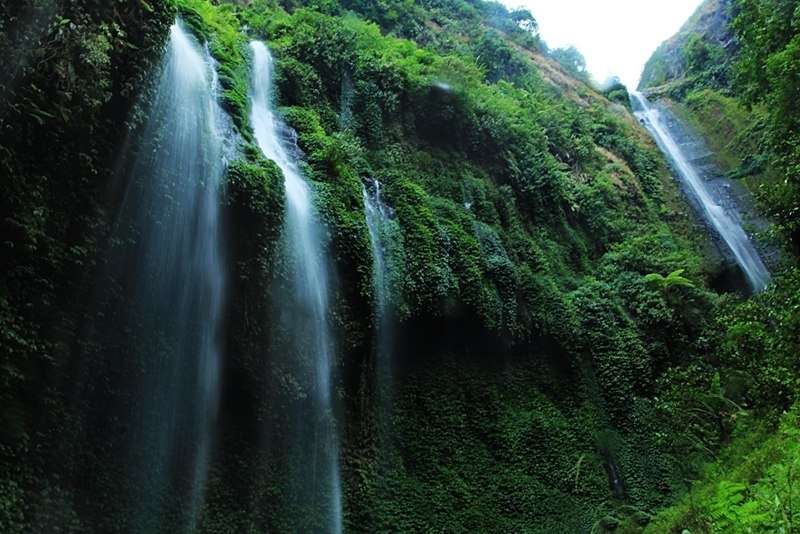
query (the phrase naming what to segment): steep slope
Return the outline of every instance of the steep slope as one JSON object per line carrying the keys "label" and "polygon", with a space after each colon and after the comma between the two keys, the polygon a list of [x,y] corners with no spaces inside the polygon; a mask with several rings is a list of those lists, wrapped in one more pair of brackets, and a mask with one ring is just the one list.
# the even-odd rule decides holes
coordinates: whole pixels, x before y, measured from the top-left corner
{"label": "steep slope", "polygon": [[739,42],[730,26],[734,4],[734,0],[705,0],[674,37],[668,39],[657,48],[645,64],[638,89],[652,89],[669,83],[672,95],[704,87],[712,87],[722,89],[730,89],[730,63],[735,57],[739,46]]}
{"label": "steep slope", "polygon": [[[725,340],[717,358],[718,375],[704,404],[713,411],[733,413],[736,420],[723,440],[718,454],[710,457],[687,496],[677,505],[656,515],[647,532],[787,531],[795,528],[791,513],[800,503],[793,477],[798,439],[797,377],[800,370],[797,340],[798,257],[797,206],[796,140],[799,130],[796,120],[796,62],[790,59],[796,53],[797,31],[792,24],[798,8],[798,2],[731,2],[729,27],[716,33],[735,40],[715,62],[728,72],[726,84],[713,75],[720,70],[711,63],[688,63],[689,49],[674,46],[669,53],[664,48],[651,58],[652,74],[664,63],[664,56],[684,56],[687,68],[680,76],[650,83],[668,83],[651,89],[655,94],[670,95],[669,105],[701,133],[715,153],[720,166],[754,192],[760,209],[771,217],[770,240],[782,250],[782,260],[768,292],[726,309],[718,319]],[[694,31],[669,40],[675,45],[682,42],[710,43],[705,28],[695,25]],[[772,392],[767,396],[755,395],[755,387]],[[699,11],[712,6],[707,1]]]}
{"label": "steep slope", "polygon": [[[703,136],[723,171],[742,181],[751,192],[757,192],[761,184],[774,186],[777,178],[771,168],[764,136],[765,110],[760,107],[743,106],[737,97],[742,96],[744,84],[735,84],[735,78],[746,79],[741,74],[755,62],[741,57],[742,40],[731,24],[735,17],[742,9],[736,2],[725,0],[706,0],[676,35],[665,41],[653,54],[645,66],[639,88],[656,97],[664,97],[673,110]],[[747,30],[742,18],[740,33]]]}
{"label": "steep slope", "polygon": [[740,59],[741,41],[731,25],[733,18],[740,9],[734,1],[705,1],[676,35],[664,42],[654,53],[646,65],[640,86],[653,98],[662,100],[678,118],[699,134],[710,153],[710,159],[725,175],[736,180],[732,185],[744,216],[753,227],[763,231],[766,223],[759,214],[769,210],[762,202],[758,210],[750,198],[751,194],[763,196],[764,188],[775,186],[777,176],[771,167],[764,140],[764,110],[759,107],[746,107],[737,99],[735,79],[742,63]]}

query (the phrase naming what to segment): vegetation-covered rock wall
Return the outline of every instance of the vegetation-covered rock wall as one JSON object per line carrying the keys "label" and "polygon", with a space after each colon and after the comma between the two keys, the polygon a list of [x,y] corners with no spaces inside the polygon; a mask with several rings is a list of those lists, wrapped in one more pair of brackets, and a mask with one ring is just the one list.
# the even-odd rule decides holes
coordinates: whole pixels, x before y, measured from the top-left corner
{"label": "vegetation-covered rock wall", "polygon": [[[795,91],[792,52],[798,34],[792,24],[798,8],[797,2],[741,2],[704,2],[682,31],[652,56],[642,80],[644,86],[671,99],[671,105],[705,137],[721,169],[753,193],[759,209],[770,217],[773,226],[758,238],[781,250],[781,261],[775,261],[774,281],[766,294],[752,297],[748,302],[724,306],[717,319],[724,340],[714,359],[719,375],[702,401],[703,410],[717,412],[722,431],[718,433],[719,453],[709,458],[702,475],[679,505],[662,512],[652,524],[655,532],[687,528],[693,532],[792,530],[798,495],[791,476],[797,439],[796,400],[798,310],[796,209],[798,198],[792,152],[796,152]],[[685,69],[659,79],[670,58],[679,58]]]}
{"label": "vegetation-covered rock wall", "polygon": [[[142,518],[128,501],[131,466],[114,452],[126,444],[125,413],[112,407],[132,394],[114,359],[158,352],[157,344],[133,331],[107,331],[91,306],[117,206],[113,188],[123,142],[137,150],[167,27],[178,16],[216,60],[221,104],[235,126],[223,200],[228,269],[221,393],[206,493],[196,531],[327,531],[326,518],[296,507],[286,496],[294,470],[289,416],[308,395],[281,349],[279,289],[287,269],[280,250],[284,209],[282,173],[256,151],[249,119],[250,38],[266,40],[276,59],[275,102],[303,152],[300,166],[315,195],[315,217],[326,234],[324,253],[335,269],[330,316],[336,335],[336,420],[340,431],[345,531],[397,530],[587,532],[624,523],[639,529],[653,512],[677,499],[685,479],[729,437],[735,414],[716,392],[732,383],[733,370],[754,368],[730,343],[745,335],[758,348],[790,338],[727,328],[752,311],[761,321],[759,302],[741,306],[708,290],[702,242],[654,144],[623,105],[610,101],[549,58],[536,34],[535,14],[478,0],[439,2],[180,2],[29,3],[0,10],[4,84],[0,96],[0,150],[3,168],[0,335],[2,340],[0,531],[178,529],[184,512],[180,494],[160,505],[160,517]],[[361,184],[377,178],[396,229],[386,276],[392,283],[388,320],[375,317],[372,256]],[[788,375],[754,373],[731,402],[756,406],[768,387],[789,406]],[[391,354],[391,381],[376,369],[387,352]],[[116,290],[117,306],[126,306],[124,287]],[[381,337],[392,324],[391,351]]]}

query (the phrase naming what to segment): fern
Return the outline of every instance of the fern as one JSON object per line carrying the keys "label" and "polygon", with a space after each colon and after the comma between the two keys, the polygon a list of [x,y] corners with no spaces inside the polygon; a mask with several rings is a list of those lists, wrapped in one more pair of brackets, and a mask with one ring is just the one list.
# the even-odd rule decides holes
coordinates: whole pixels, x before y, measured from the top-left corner
{"label": "fern", "polygon": [[652,284],[656,285],[662,289],[666,289],[672,286],[678,285],[688,287],[695,287],[692,281],[682,275],[685,269],[678,269],[668,274],[666,277],[658,273],[652,273],[645,275],[645,281]]}
{"label": "fern", "polygon": [[759,502],[747,498],[747,486],[741,483],[722,480],[719,484],[715,498],[710,507],[709,514],[715,532],[763,532],[770,522],[769,516],[761,510]]}
{"label": "fern", "polygon": [[716,369],[713,377],[710,391],[710,395],[714,397],[722,397],[722,390],[721,386],[720,373]]}

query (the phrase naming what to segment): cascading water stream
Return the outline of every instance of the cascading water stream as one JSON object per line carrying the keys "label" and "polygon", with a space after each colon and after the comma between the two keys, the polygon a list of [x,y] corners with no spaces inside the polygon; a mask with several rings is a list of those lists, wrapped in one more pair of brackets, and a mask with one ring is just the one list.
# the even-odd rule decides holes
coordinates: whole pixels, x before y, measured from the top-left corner
{"label": "cascading water stream", "polygon": [[220,330],[225,289],[225,272],[221,249],[220,193],[224,168],[222,112],[216,101],[212,61],[176,22],[171,29],[166,55],[152,104],[142,131],[141,142],[126,175],[126,184],[109,259],[109,277],[116,282],[104,297],[110,304],[97,315],[103,318],[97,327],[120,352],[118,365],[123,370],[124,412],[118,416],[122,421],[130,482],[120,481],[120,487],[126,488],[137,523],[144,530],[194,529],[202,508],[220,388]]}
{"label": "cascading water stream", "polygon": [[381,196],[381,183],[373,178],[368,185],[363,187],[363,195],[365,206],[365,213],[373,256],[373,285],[375,292],[376,311],[379,320],[384,316],[389,299],[389,290],[386,260],[385,254],[388,244],[389,223],[391,215],[389,208],[383,202]]}
{"label": "cascading water stream", "polygon": [[393,334],[389,307],[391,299],[392,282],[389,263],[394,252],[395,228],[392,221],[393,217],[392,211],[383,201],[380,181],[371,178],[363,187],[363,196],[365,207],[365,214],[373,255],[373,279],[375,318],[377,327],[376,360],[376,372],[380,410],[384,416],[390,411],[392,402],[389,395],[391,377]]}
{"label": "cascading water stream", "polygon": [[377,426],[380,452],[390,450],[394,432],[392,423],[395,404],[392,392],[394,335],[391,308],[392,277],[391,262],[396,260],[395,223],[393,219],[393,211],[382,200],[381,183],[376,179],[370,179],[363,186],[363,196],[365,208],[365,215],[373,256],[372,282],[374,293],[374,317],[376,328],[376,338],[374,359],[377,409]]}
{"label": "cascading water stream", "polygon": [[[311,377],[299,377],[311,390],[311,409],[295,416],[294,428],[302,458],[294,458],[294,462],[305,462],[306,466],[294,467],[295,471],[303,474],[291,481],[293,497],[300,507],[310,509],[312,514],[326,517],[324,528],[339,534],[343,527],[341,492],[339,470],[339,440],[333,415],[332,382],[335,359],[328,316],[329,277],[326,262],[322,256],[323,244],[318,227],[313,218],[312,193],[282,137],[287,129],[276,116],[270,105],[270,92],[272,84],[272,58],[264,43],[255,41],[250,44],[253,52],[253,71],[251,89],[251,120],[258,145],[265,156],[277,163],[284,175],[286,196],[286,218],[284,230],[284,245],[288,262],[292,266],[290,302],[281,302],[289,337],[293,346],[289,348],[298,358],[309,359]],[[305,373],[299,365],[298,374]]]}
{"label": "cascading water stream", "polygon": [[734,218],[714,199],[705,182],[663,123],[661,112],[651,106],[643,94],[637,92],[631,94],[641,110],[636,112],[636,116],[643,122],[654,137],[662,150],[674,164],[689,191],[701,205],[706,218],[713,226],[728,246],[748,280],[752,290],[757,292],[763,290],[769,282],[769,273],[761,258],[744,230],[738,217]]}

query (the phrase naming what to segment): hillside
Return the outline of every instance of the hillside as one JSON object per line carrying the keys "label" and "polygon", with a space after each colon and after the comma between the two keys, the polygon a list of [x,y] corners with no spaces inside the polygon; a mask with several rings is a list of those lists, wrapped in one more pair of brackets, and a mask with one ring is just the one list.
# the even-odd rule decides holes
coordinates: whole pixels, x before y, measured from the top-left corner
{"label": "hillside", "polygon": [[571,532],[640,531],[657,511],[678,501],[703,464],[726,444],[740,416],[718,393],[737,371],[734,404],[749,410],[789,408],[794,399],[783,351],[763,370],[749,357],[773,343],[788,344],[789,334],[754,336],[745,356],[738,348],[746,315],[770,307],[780,292],[752,302],[710,289],[715,266],[661,155],[627,106],[607,99],[550,57],[536,34],[535,14],[480,0],[357,2],[300,0],[100,2],[0,2],[0,46],[4,80],[0,94],[1,222],[0,353],[0,531],[174,532]]}
{"label": "hillside", "polygon": [[[655,532],[788,531],[796,530],[791,513],[799,501],[792,475],[798,441],[796,386],[797,354],[798,311],[795,305],[798,297],[796,212],[799,199],[794,163],[796,150],[786,144],[798,134],[794,105],[796,68],[786,61],[793,56],[797,33],[789,21],[798,8],[797,2],[705,2],[677,35],[667,41],[650,59],[642,85],[653,97],[659,97],[706,139],[718,167],[754,193],[759,210],[769,216],[773,226],[760,237],[782,249],[782,262],[777,267],[777,278],[768,292],[743,304],[719,322],[728,327],[729,349],[735,355],[727,371],[720,370],[718,402],[729,403],[730,410],[740,415],[717,455],[711,457],[684,499],[678,505],[659,512],[647,530]],[[744,367],[761,374],[779,370],[775,380],[786,384],[793,401],[783,403],[765,398],[746,407],[738,404],[738,377]]]}
{"label": "hillside", "polygon": [[730,63],[735,58],[739,48],[739,41],[730,26],[735,0],[705,0],[675,35],[663,42],[653,53],[645,65],[639,85],[639,90],[656,88],[669,84],[670,94],[674,97],[704,87],[711,87],[727,91],[731,87]]}

